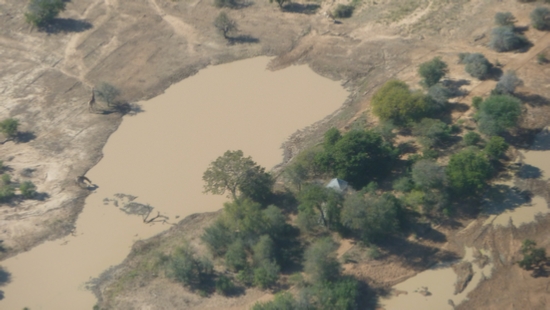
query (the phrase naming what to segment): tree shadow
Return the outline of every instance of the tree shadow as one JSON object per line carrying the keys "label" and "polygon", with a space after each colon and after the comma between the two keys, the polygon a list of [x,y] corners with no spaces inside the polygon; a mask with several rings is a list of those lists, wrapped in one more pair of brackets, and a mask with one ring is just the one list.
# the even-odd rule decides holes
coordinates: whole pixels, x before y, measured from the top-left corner
{"label": "tree shadow", "polygon": [[485,77],[484,80],[493,80],[498,81],[503,74],[503,70],[500,68],[496,66],[492,66]]}
{"label": "tree shadow", "polygon": [[[505,141],[516,148],[526,148],[530,146],[532,150],[550,150],[550,143],[539,143],[539,138],[537,135],[542,132],[540,128],[531,129],[525,128],[517,128],[513,134],[510,132],[504,132],[500,135],[505,139]],[[537,145],[533,145],[536,137],[537,141]]]}
{"label": "tree shadow", "polygon": [[39,192],[35,194],[35,196],[31,199],[39,201],[44,201],[49,198],[50,198],[50,195],[48,193],[44,192]]}
{"label": "tree shadow", "polygon": [[513,210],[530,201],[532,195],[526,191],[522,191],[517,188],[502,184],[493,184],[487,191],[482,201],[482,207],[485,214],[497,215],[507,210]]}
{"label": "tree shadow", "polygon": [[283,8],[283,11],[291,13],[296,13],[310,15],[315,14],[320,7],[320,5],[316,4],[306,4],[292,3],[288,3],[290,4],[286,4]]}
{"label": "tree shadow", "polygon": [[16,138],[15,136],[15,141],[18,143],[26,143],[36,139],[36,135],[32,132],[28,132],[28,131],[26,132],[18,132]]}
{"label": "tree shadow", "polygon": [[122,102],[119,102],[115,103],[110,106],[111,110],[102,110],[100,113],[104,115],[110,115],[108,114],[118,113],[124,115],[130,116],[134,116],[140,113],[145,112],[139,104],[133,103]]}
{"label": "tree shadow", "polygon": [[527,164],[523,164],[519,170],[516,175],[518,177],[522,179],[537,179],[541,177],[542,173],[541,169],[538,168],[534,166]]}
{"label": "tree shadow", "polygon": [[537,94],[518,93],[514,93],[514,96],[521,100],[524,103],[528,104],[529,106],[536,107],[545,106],[550,104],[550,100],[544,97]]}
{"label": "tree shadow", "polygon": [[447,241],[446,235],[437,230],[433,229],[429,223],[417,223],[414,228],[413,228],[417,235],[419,237],[423,239],[432,241],[436,243],[443,243]]}
{"label": "tree shadow", "polygon": [[409,241],[408,240],[396,237],[387,237],[383,242],[379,242],[377,245],[387,253],[387,255],[393,255],[399,257],[404,265],[415,270],[420,271],[433,266],[438,263],[452,261],[461,258],[455,253],[445,250],[440,249]]}
{"label": "tree shadow", "polygon": [[0,240],[0,253],[4,253],[8,251],[7,250],[5,246],[3,244],[4,240]]}
{"label": "tree shadow", "polygon": [[259,43],[260,40],[257,38],[253,37],[249,35],[238,35],[240,36],[228,37],[227,38],[229,44],[245,44],[249,43],[251,44],[255,43]]}
{"label": "tree shadow", "polygon": [[56,18],[48,24],[39,29],[46,32],[49,34],[55,34],[63,32],[63,33],[74,32],[82,32],[90,29],[94,26],[92,24],[86,21],[82,20],[77,20],[69,18],[68,19],[60,18]]}
{"label": "tree shadow", "polygon": [[10,283],[11,279],[11,274],[5,270],[1,267],[0,268],[0,286],[3,286],[9,283]]}

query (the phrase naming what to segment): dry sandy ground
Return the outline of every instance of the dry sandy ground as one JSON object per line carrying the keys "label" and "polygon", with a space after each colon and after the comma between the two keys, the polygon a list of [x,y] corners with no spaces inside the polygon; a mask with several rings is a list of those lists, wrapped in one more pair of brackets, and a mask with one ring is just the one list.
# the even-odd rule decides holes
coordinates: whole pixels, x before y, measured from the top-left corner
{"label": "dry sandy ground", "polygon": [[[117,114],[93,114],[88,112],[87,103],[92,87],[103,80],[120,88],[126,100],[133,102],[159,94],[171,84],[193,74],[205,66],[260,55],[278,56],[272,63],[272,69],[280,69],[294,63],[307,63],[318,73],[341,81],[353,91],[345,109],[325,122],[293,136],[287,146],[289,157],[315,135],[332,125],[342,126],[369,112],[368,100],[376,88],[389,78],[396,77],[418,86],[417,65],[438,55],[450,64],[450,79],[469,80],[470,84],[463,87],[471,93],[457,100],[464,104],[455,111],[454,117],[468,117],[467,106],[474,95],[487,95],[495,81],[478,81],[470,78],[457,63],[457,54],[461,52],[482,52],[493,62],[498,59],[504,70],[515,69],[523,80],[528,112],[523,121],[524,127],[541,128],[548,123],[548,105],[540,98],[529,96],[535,93],[550,98],[549,66],[536,65],[535,55],[548,50],[550,34],[530,29],[526,34],[535,45],[525,53],[495,53],[486,48],[495,11],[512,11],[521,25],[528,25],[528,15],[535,4],[521,4],[513,0],[496,1],[396,0],[363,1],[353,18],[336,24],[322,14],[335,6],[336,2],[322,2],[316,14],[283,12],[267,1],[258,1],[238,10],[229,10],[228,14],[238,22],[240,36],[248,36],[259,41],[228,44],[210,25],[220,10],[211,5],[210,0],[137,0],[129,1],[107,0],[75,0],[68,3],[51,34],[31,29],[23,20],[25,1],[3,0],[0,4],[0,65],[0,118],[15,117],[21,121],[21,130],[30,133],[28,142],[8,142],[0,147],[0,160],[4,161],[15,180],[33,180],[44,200],[29,200],[0,205],[0,238],[9,251],[0,254],[6,257],[28,249],[46,239],[69,233],[88,193],[74,184],[74,177],[86,173],[102,156],[101,149],[122,118]],[[409,277],[450,253],[459,252],[461,241],[453,241],[453,231],[442,230],[449,242],[422,241],[408,252],[392,253],[383,263],[370,262],[360,266],[347,266],[347,270],[381,287],[390,285]],[[117,302],[124,302],[125,309],[139,306],[145,299],[121,295]],[[250,290],[235,306],[245,306],[265,293]],[[171,286],[177,293],[184,290],[156,280],[146,285]],[[443,253],[441,257],[425,260],[428,250]],[[188,295],[191,304],[206,305],[194,295]],[[516,241],[507,244],[508,253],[516,253]],[[480,286],[480,291],[494,281],[489,279]],[[473,293],[471,303],[484,298]],[[413,265],[407,255],[418,260]],[[368,117],[366,122],[376,122]]]}

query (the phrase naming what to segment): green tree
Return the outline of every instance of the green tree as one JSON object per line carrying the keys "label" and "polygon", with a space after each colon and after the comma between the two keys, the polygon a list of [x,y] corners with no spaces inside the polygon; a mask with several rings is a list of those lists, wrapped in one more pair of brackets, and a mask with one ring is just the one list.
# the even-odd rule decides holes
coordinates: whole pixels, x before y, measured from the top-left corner
{"label": "green tree", "polygon": [[516,75],[515,71],[509,70],[504,74],[502,75],[497,84],[493,92],[496,94],[512,94],[515,92],[516,88],[523,85],[523,81]]}
{"label": "green tree", "polygon": [[217,30],[218,32],[222,34],[225,39],[227,39],[229,34],[237,30],[237,23],[232,19],[224,12],[220,12],[219,14],[214,21],[214,26]]}
{"label": "green tree", "polygon": [[493,66],[487,59],[483,54],[477,53],[460,53],[459,56],[460,62],[465,64],[465,71],[473,77],[480,79],[485,79],[489,74]]}
{"label": "green tree", "polygon": [[215,256],[222,256],[226,253],[228,245],[230,245],[234,240],[234,236],[235,232],[221,219],[218,219],[210,226],[206,228],[202,236],[201,235],[201,239],[207,246],[211,252]]}
{"label": "green tree", "polygon": [[464,144],[468,146],[472,146],[478,144],[481,140],[481,136],[477,133],[473,131],[470,131],[464,135],[463,140]]}
{"label": "green tree", "polygon": [[108,107],[113,107],[117,105],[117,100],[120,95],[120,90],[119,90],[114,86],[106,82],[102,82],[95,88],[94,92],[97,97],[106,103]]}
{"label": "green tree", "polygon": [[231,271],[237,272],[244,269],[248,267],[247,258],[244,242],[240,239],[237,239],[229,246],[225,255],[225,263],[228,269],[233,270]]}
{"label": "green tree", "polygon": [[393,189],[397,191],[399,191],[405,193],[410,191],[414,188],[414,184],[411,178],[409,177],[402,177],[393,182]]}
{"label": "green tree", "polygon": [[15,190],[11,182],[11,178],[8,174],[4,174],[1,176],[0,189],[0,202],[6,202],[13,198],[15,194]]}
{"label": "green tree", "polygon": [[423,146],[428,148],[439,145],[443,143],[448,140],[450,136],[451,128],[447,124],[437,119],[433,119],[425,118],[418,123],[413,126],[413,135],[420,137],[419,141]]}
{"label": "green tree", "polygon": [[263,233],[266,227],[266,224],[263,211],[260,204],[247,199],[237,202],[226,202],[224,205],[223,219],[231,230],[237,232],[242,237],[246,239],[254,239]]}
{"label": "green tree", "polygon": [[30,0],[25,16],[26,22],[38,27],[43,27],[50,23],[60,12],[65,10],[66,1],[61,0]]}
{"label": "green tree", "polygon": [[536,248],[536,243],[532,240],[527,239],[523,241],[521,251],[524,256],[522,260],[517,263],[522,268],[526,270],[539,269],[545,265],[548,260],[546,256],[546,252],[544,248]]}
{"label": "green tree", "polygon": [[539,30],[546,30],[550,29],[550,10],[546,7],[537,7],[532,11],[530,15],[531,23],[533,27]]}
{"label": "green tree", "polygon": [[483,101],[476,116],[479,126],[480,131],[488,135],[493,135],[501,133],[510,128],[517,126],[517,122],[522,112],[521,102],[515,97],[504,95],[492,95]]}
{"label": "green tree", "polygon": [[275,295],[273,300],[268,302],[262,303],[258,302],[253,306],[252,310],[299,310],[298,305],[292,294],[288,292],[284,291],[276,294]]}
{"label": "green tree", "polygon": [[236,288],[234,284],[229,277],[228,277],[224,275],[220,275],[216,280],[215,285],[216,291],[221,294],[226,296],[232,294],[235,290]]}
{"label": "green tree", "polygon": [[36,186],[30,181],[25,181],[21,183],[19,189],[21,193],[22,196],[27,199],[33,198],[36,194]]}
{"label": "green tree", "polygon": [[528,44],[529,42],[525,36],[517,34],[514,30],[513,26],[501,26],[493,29],[491,39],[488,45],[493,49],[498,52],[503,52],[515,50],[520,48]]}
{"label": "green tree", "polygon": [[427,62],[422,63],[419,67],[418,73],[423,79],[423,84],[428,87],[431,87],[437,84],[443,76],[444,77],[448,72],[448,65],[440,59],[442,57],[434,57],[433,59]]}
{"label": "green tree", "polygon": [[0,130],[3,134],[9,138],[14,138],[17,136],[18,130],[19,122],[17,119],[9,118],[0,122]]}
{"label": "green tree", "polygon": [[373,113],[383,121],[387,120],[391,120],[397,125],[403,126],[412,121],[422,118],[428,114],[430,108],[426,99],[425,95],[419,92],[411,92],[408,86],[404,82],[396,80],[391,80],[384,84],[374,95],[371,102],[373,109]]}
{"label": "green tree", "polygon": [[389,193],[385,193],[378,197],[374,195],[363,196],[360,192],[346,197],[342,211],[342,224],[360,234],[365,242],[371,242],[379,240],[387,236],[398,232],[400,227],[399,219],[400,215],[400,205],[398,199]]}
{"label": "green tree", "polygon": [[239,190],[244,197],[249,198],[254,201],[258,202],[265,205],[269,202],[272,196],[272,189],[275,181],[271,174],[265,172],[265,168],[259,166],[255,166],[247,171],[247,175],[244,180],[239,186]]}
{"label": "green tree", "polygon": [[479,109],[480,106],[483,101],[483,98],[478,96],[476,96],[472,98],[472,105],[475,109]]}
{"label": "green tree", "polygon": [[440,166],[434,161],[424,159],[416,162],[412,167],[411,175],[413,180],[415,184],[422,188],[426,189],[435,188],[440,188],[445,186],[447,179],[444,168]]}
{"label": "green tree", "polygon": [[325,147],[328,165],[326,165],[325,169],[338,177],[347,181],[355,188],[361,188],[374,179],[385,177],[391,169],[394,162],[397,156],[397,150],[390,144],[385,142],[380,135],[380,134],[373,130],[352,130],[344,135],[330,148]]}
{"label": "green tree", "polygon": [[260,287],[261,289],[265,289],[270,287],[276,283],[279,277],[280,268],[278,264],[273,260],[264,260],[258,267],[254,269],[254,279],[253,281],[254,285]]}
{"label": "green tree", "polygon": [[457,197],[470,197],[479,193],[485,188],[487,181],[491,176],[492,172],[492,167],[488,159],[484,155],[483,153],[477,152],[471,149],[465,149],[451,156],[446,171],[450,186]]}
{"label": "green tree", "polygon": [[326,188],[318,184],[310,184],[302,190],[298,198],[300,204],[298,208],[300,213],[305,214],[309,217],[319,217],[324,227],[329,228],[334,228],[339,222],[340,217],[339,216],[342,199],[342,195],[332,189]]}
{"label": "green tree", "polygon": [[315,307],[315,309],[322,310],[331,310],[335,309],[342,310],[353,310],[358,309],[359,288],[358,281],[351,277],[344,277],[336,281],[328,282],[317,282],[312,288],[314,298],[311,302]]}
{"label": "green tree", "polygon": [[205,259],[198,259],[196,256],[195,251],[187,242],[184,246],[177,248],[174,253],[170,256],[167,266],[167,276],[186,285],[193,286],[200,285],[212,272],[212,263]]}
{"label": "green tree", "polygon": [[505,141],[504,138],[497,136],[492,136],[489,140],[485,146],[484,150],[485,152],[490,158],[497,159],[499,158],[505,153],[509,146]]}
{"label": "green tree", "polygon": [[341,266],[337,258],[336,252],[335,252],[338,246],[331,238],[328,237],[319,239],[307,248],[304,254],[305,261],[304,262],[304,271],[308,274],[311,279],[312,283],[335,280],[340,276]]}
{"label": "green tree", "polygon": [[515,22],[515,18],[511,12],[499,12],[495,14],[495,24],[498,26],[513,26]]}
{"label": "green tree", "polygon": [[226,151],[223,156],[218,157],[215,161],[213,161],[203,175],[203,180],[205,181],[204,192],[213,194],[222,195],[228,190],[232,197],[236,201],[238,200],[237,193],[241,187],[246,184],[251,175],[255,173],[263,173],[263,168],[259,167],[250,157],[244,157],[243,152],[240,150],[236,151]]}
{"label": "green tree", "polygon": [[267,235],[262,235],[258,241],[253,247],[253,259],[254,265],[259,266],[266,261],[271,261],[274,257],[274,244],[272,239]]}

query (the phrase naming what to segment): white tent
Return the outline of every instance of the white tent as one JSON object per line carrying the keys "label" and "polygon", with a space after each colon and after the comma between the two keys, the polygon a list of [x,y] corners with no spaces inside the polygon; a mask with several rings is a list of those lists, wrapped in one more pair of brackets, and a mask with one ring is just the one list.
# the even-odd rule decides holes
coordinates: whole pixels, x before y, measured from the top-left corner
{"label": "white tent", "polygon": [[345,192],[348,187],[348,183],[345,181],[337,178],[333,178],[326,186],[326,188],[331,188],[339,192]]}

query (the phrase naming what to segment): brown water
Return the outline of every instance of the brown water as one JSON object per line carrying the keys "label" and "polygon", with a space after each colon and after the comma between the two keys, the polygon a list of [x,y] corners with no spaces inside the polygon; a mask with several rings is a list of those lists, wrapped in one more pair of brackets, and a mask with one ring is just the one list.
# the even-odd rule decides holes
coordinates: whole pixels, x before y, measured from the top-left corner
{"label": "brown water", "polygon": [[347,93],[339,84],[317,75],[306,66],[297,66],[275,72],[265,70],[269,58],[262,57],[208,68],[168,89],[164,94],[141,104],[145,112],[125,119],[119,130],[112,135],[104,149],[104,159],[86,175],[100,187],[87,199],[84,210],[77,221],[75,235],[41,245],[1,263],[12,275],[12,282],[4,288],[5,299],[0,302],[0,309],[21,309],[26,306],[33,310],[46,309],[91,309],[96,299],[85,287],[86,281],[97,276],[105,269],[122,261],[136,240],[147,238],[170,227],[165,224],[145,225],[139,216],[125,214],[112,204],[105,205],[102,200],[120,192],[138,196],[136,201],[151,204],[158,211],[170,217],[170,221],[176,222],[175,216],[182,218],[193,213],[218,210],[225,197],[202,194],[202,175],[209,163],[228,150],[241,150],[263,166],[270,168],[282,160],[281,143],[296,130],[311,124],[336,110],[345,100]]}
{"label": "brown water", "polygon": [[[474,274],[471,280],[461,294],[454,295],[454,284],[458,276],[449,265],[444,265],[424,271],[405,281],[394,286],[393,289],[402,292],[400,295],[386,299],[382,299],[380,303],[387,310],[419,309],[430,310],[435,310],[454,309],[450,302],[451,300],[454,305],[458,305],[466,299],[468,294],[475,289],[483,277],[490,278],[494,264],[487,264],[484,268],[480,268],[476,263],[472,263],[472,267]],[[473,253],[473,248],[466,248],[466,254],[462,261],[471,262],[474,260]],[[425,289],[432,295],[425,296],[420,293],[419,292]],[[482,254],[489,255],[489,253],[482,251]]]}

